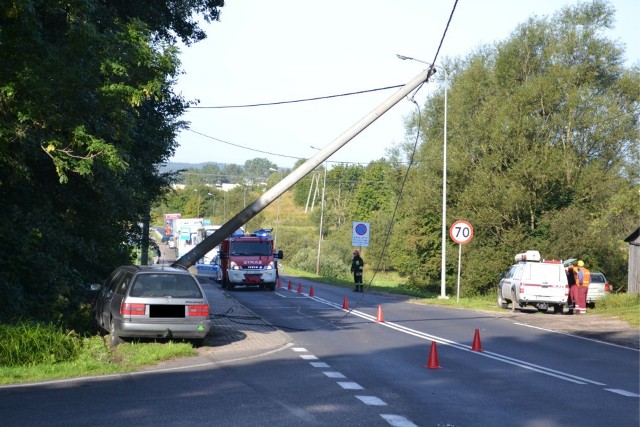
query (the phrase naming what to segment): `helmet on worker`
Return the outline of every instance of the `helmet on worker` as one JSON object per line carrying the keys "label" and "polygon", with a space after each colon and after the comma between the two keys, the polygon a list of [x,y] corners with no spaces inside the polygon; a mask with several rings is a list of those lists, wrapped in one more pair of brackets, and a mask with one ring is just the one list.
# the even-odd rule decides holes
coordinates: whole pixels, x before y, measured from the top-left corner
{"label": "helmet on worker", "polygon": [[579,267],[583,267],[584,266],[584,262],[581,260],[579,260],[577,264],[578,264]]}

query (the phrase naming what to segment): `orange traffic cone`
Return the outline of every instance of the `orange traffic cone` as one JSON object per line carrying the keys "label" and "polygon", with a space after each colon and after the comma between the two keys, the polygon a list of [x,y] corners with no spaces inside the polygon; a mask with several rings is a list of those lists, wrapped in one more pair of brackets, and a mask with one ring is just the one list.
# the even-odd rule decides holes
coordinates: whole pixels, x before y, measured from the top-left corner
{"label": "orange traffic cone", "polygon": [[292,290],[292,284],[290,280],[289,279],[288,286],[288,290]]}
{"label": "orange traffic cone", "polygon": [[440,367],[437,353],[436,342],[432,342],[428,361],[426,367],[426,368],[431,369],[439,369]]}
{"label": "orange traffic cone", "polygon": [[475,333],[472,346],[472,351],[475,351],[482,352],[482,347],[480,339],[479,330],[480,329],[475,329]]}
{"label": "orange traffic cone", "polygon": [[377,322],[384,322],[384,318],[381,305],[378,306],[378,311],[376,319]]}
{"label": "orange traffic cone", "polygon": [[281,288],[281,280],[279,277],[277,280],[277,288]]}
{"label": "orange traffic cone", "polygon": [[314,291],[313,285],[312,287],[311,285],[309,293],[309,297],[313,297],[315,296]]}
{"label": "orange traffic cone", "polygon": [[343,302],[343,304],[342,309],[347,310],[349,310],[349,307],[348,298],[349,297],[345,296]]}
{"label": "orange traffic cone", "polygon": [[300,283],[298,284],[297,293],[301,294],[302,292],[302,286]]}

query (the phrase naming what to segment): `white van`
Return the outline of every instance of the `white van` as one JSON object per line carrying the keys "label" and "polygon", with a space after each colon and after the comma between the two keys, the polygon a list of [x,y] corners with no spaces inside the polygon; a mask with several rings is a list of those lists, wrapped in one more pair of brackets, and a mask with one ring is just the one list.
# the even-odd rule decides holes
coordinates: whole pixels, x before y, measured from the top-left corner
{"label": "white van", "polygon": [[540,311],[546,312],[551,305],[556,313],[562,313],[568,299],[569,289],[565,268],[561,261],[553,260],[542,260],[538,251],[530,250],[515,256],[516,262],[498,284],[498,296],[497,301],[500,308],[508,308],[510,303],[513,311],[518,306],[522,308],[528,305],[534,306]]}

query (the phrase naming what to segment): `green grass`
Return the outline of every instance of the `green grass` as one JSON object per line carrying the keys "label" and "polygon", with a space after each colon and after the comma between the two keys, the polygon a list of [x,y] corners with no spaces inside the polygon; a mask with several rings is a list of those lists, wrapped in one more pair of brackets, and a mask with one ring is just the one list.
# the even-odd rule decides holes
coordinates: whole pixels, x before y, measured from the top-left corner
{"label": "green grass", "polygon": [[[196,355],[196,353],[191,344],[174,342],[162,343],[125,343],[111,350],[107,340],[99,335],[81,338],[49,325],[43,325],[22,323],[14,326],[0,325],[0,342],[9,341],[13,344],[0,346],[0,384],[9,384],[118,373],[133,371],[141,367],[154,364],[160,361]],[[51,342],[65,342],[61,345],[78,348],[73,357],[57,358],[53,355],[34,358],[30,350],[46,347]],[[72,343],[64,337],[71,335],[76,342]],[[26,333],[21,337],[18,333]],[[30,332],[28,326],[35,332]],[[69,351],[62,351],[63,355]]]}

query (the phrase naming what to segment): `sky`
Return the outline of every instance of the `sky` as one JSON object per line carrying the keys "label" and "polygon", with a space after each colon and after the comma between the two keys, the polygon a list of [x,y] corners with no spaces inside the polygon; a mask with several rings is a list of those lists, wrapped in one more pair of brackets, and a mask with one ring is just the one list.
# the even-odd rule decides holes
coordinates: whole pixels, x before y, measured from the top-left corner
{"label": "sky", "polygon": [[[397,54],[432,63],[456,0],[325,0],[321,2],[305,0],[226,0],[219,21],[202,25],[208,38],[188,47],[182,45],[180,57],[184,73],[177,82],[176,91],[189,100],[199,100],[198,108],[189,108],[183,119],[191,123],[178,137],[179,146],[170,162],[191,163],[216,162],[243,165],[248,160],[265,157],[281,168],[291,168],[298,159],[311,157],[380,105],[398,89],[370,91],[374,89],[405,84],[422,72],[427,65],[416,61],[398,59]],[[564,6],[572,6],[581,2],[574,0],[458,0],[435,65],[445,58],[465,57],[479,47],[503,41],[532,16],[552,16]],[[404,141],[404,121],[416,109],[406,97],[329,158],[329,162],[366,163],[386,157],[387,150]],[[637,19],[640,15],[640,0],[609,0],[616,10],[614,30],[606,33],[608,37],[626,45],[626,66],[640,65],[640,36]],[[201,108],[272,103],[330,96],[362,91],[367,93],[306,102],[243,108]],[[433,79],[414,96],[420,107],[439,83]]]}

